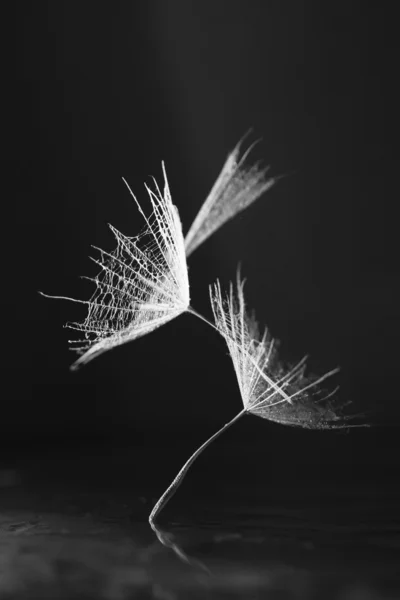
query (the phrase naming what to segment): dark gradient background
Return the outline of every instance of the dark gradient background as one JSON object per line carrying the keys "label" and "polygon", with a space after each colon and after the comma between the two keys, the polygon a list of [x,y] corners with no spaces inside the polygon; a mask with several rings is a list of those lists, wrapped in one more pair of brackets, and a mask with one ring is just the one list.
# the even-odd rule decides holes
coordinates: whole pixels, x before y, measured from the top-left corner
{"label": "dark gradient background", "polygon": [[[211,318],[207,286],[218,277],[227,286],[241,260],[248,304],[281,342],[282,358],[294,361],[309,352],[311,369],[319,374],[340,364],[342,371],[331,384],[340,383],[342,400],[352,399],[354,411],[367,413],[364,420],[381,425],[345,435],[292,430],[250,417],[226,434],[231,443],[254,442],[266,455],[296,463],[334,461],[398,463],[398,424],[400,420],[398,389],[398,184],[399,154],[398,33],[394,16],[384,6],[358,2],[213,2],[177,0],[140,2],[15,2],[13,15],[5,21],[11,41],[8,50],[13,79],[3,95],[9,102],[3,114],[8,173],[13,176],[2,203],[13,212],[3,220],[4,261],[2,309],[5,331],[2,366],[2,445],[31,449],[40,445],[50,452],[59,444],[124,442],[142,446],[159,446],[165,459],[182,444],[182,454],[199,443],[240,410],[240,397],[233,368],[222,340],[204,324],[187,314],[141,340],[104,355],[77,373],[68,371],[74,356],[68,349],[69,331],[62,328],[64,322],[84,319],[84,306],[40,297],[37,291],[88,299],[93,287],[78,276],[96,274],[96,267],[89,259],[92,244],[108,250],[115,248],[108,221],[128,236],[138,233],[143,222],[120,178],[124,175],[146,210],[149,206],[143,182],[161,175],[161,160],[165,159],[174,201],[187,231],[229,152],[250,126],[261,140],[251,155],[271,165],[271,174],[288,174],[267,195],[208,240],[190,259],[192,307]],[[217,446],[207,459],[209,467],[218,455]]]}

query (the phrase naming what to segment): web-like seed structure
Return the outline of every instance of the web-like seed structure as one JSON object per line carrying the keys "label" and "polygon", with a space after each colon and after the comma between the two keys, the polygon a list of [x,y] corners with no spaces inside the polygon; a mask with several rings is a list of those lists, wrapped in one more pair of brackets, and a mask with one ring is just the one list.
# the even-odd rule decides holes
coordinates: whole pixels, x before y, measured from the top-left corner
{"label": "web-like seed structure", "polygon": [[260,164],[246,165],[247,158],[254,144],[247,149],[240,157],[242,139],[229,155],[219,175],[190,228],[185,239],[186,255],[188,256],[211,235],[218,229],[237,214],[247,208],[274,184],[277,178],[267,178],[268,167],[260,168]]}
{"label": "web-like seed structure", "polygon": [[243,292],[244,283],[238,279],[238,293],[236,298],[231,284],[229,295],[225,300],[222,296],[221,288],[218,281],[211,290],[211,299],[215,322],[218,329],[226,341],[233,364],[245,409],[251,409],[252,405],[256,402],[257,392],[263,379],[263,375],[272,364],[275,358],[274,340],[269,337],[267,331],[261,339],[259,339],[257,324],[246,316]]}
{"label": "web-like seed structure", "polygon": [[128,238],[111,226],[110,227],[117,241],[117,247],[112,253],[96,248],[100,253],[100,259],[92,259],[102,269],[97,277],[89,279],[96,284],[96,290],[89,301],[84,302],[88,308],[87,318],[81,323],[71,323],[66,326],[84,333],[84,340],[71,340],[75,350],[83,355],[74,363],[75,368],[107,350],[147,334],[187,310],[190,303],[188,276],[182,228],[178,212],[172,202],[165,171],[163,164],[165,184],[163,194],[154,180],[154,191],[146,186],[153,210],[149,219],[144,213],[132,192],[130,191],[146,223],[146,227],[141,234],[133,238]]}
{"label": "web-like seed structure", "polygon": [[246,312],[243,290],[244,283],[238,274],[237,289],[236,295],[231,284],[229,296],[223,299],[219,282],[211,289],[211,298],[216,326],[226,341],[236,374],[244,408],[248,413],[283,424],[313,429],[328,429],[349,427],[343,423],[351,417],[342,416],[342,406],[336,406],[331,399],[337,390],[327,394],[320,387],[320,383],[337,372],[338,368],[320,377],[305,376],[306,356],[298,364],[291,368],[285,368],[278,359],[277,344],[266,329],[262,336],[254,317],[250,317]]}

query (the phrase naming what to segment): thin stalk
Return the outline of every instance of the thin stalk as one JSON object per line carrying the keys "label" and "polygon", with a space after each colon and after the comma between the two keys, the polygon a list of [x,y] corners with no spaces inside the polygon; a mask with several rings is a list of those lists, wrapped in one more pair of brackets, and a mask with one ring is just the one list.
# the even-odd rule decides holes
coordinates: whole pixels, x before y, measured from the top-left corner
{"label": "thin stalk", "polygon": [[214,324],[205,317],[199,313],[194,309],[190,306],[189,307],[186,312],[193,315],[201,320],[216,331],[219,335],[222,335],[221,332],[215,324]]}
{"label": "thin stalk", "polygon": [[159,499],[155,505],[149,517],[149,522],[154,530],[153,523],[158,514],[165,506],[175,493],[181,484],[190,467],[200,454],[206,449],[208,445],[223,433],[227,429],[232,425],[242,416],[246,413],[246,409],[243,409],[231,420],[209,438],[193,453],[180,470],[172,482]]}

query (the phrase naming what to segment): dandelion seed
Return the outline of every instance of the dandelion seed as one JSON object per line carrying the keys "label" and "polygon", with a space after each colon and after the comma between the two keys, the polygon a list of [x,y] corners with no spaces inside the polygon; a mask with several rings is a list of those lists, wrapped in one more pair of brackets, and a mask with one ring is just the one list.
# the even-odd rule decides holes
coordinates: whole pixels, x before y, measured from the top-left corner
{"label": "dandelion seed", "polygon": [[320,385],[325,380],[338,372],[338,368],[332,370],[320,377],[305,375],[307,356],[303,357],[296,365],[290,368],[285,368],[279,360],[276,341],[270,336],[267,330],[261,335],[256,320],[246,312],[243,289],[244,283],[238,274],[236,295],[231,284],[229,296],[223,299],[219,282],[211,289],[211,298],[216,326],[226,341],[236,374],[245,412],[282,424],[313,429],[332,429],[350,427],[345,422],[352,417],[342,415],[343,405],[339,405],[332,400],[338,388],[328,394]]}
{"label": "dandelion seed", "polygon": [[164,165],[163,163],[164,185],[163,194],[154,180],[154,190],[146,186],[153,210],[151,217],[147,218],[136,198],[127,184],[129,190],[146,224],[144,231],[134,238],[128,238],[111,226],[110,227],[117,241],[117,247],[111,254],[98,248],[100,259],[92,259],[102,270],[96,278],[86,278],[95,283],[96,290],[90,301],[67,299],[86,304],[88,308],[88,315],[82,323],[70,323],[67,327],[84,333],[85,340],[70,342],[80,346],[73,348],[83,355],[73,364],[72,369],[88,362],[105,351],[145,335],[173,319],[187,310],[190,302],[188,275],[181,222],[176,208],[172,202]]}
{"label": "dandelion seed", "polygon": [[241,140],[229,155],[216,181],[187,234],[185,240],[186,255],[188,256],[212,234],[229,220],[249,206],[276,182],[276,178],[266,178],[269,167],[262,168],[257,164],[247,167],[246,160],[254,144],[240,157],[240,151],[243,139]]}
{"label": "dandelion seed", "polygon": [[192,464],[207,447],[245,414],[252,414],[281,424],[311,429],[337,429],[364,426],[345,424],[352,416],[342,416],[342,410],[345,405],[339,405],[331,400],[338,388],[329,393],[323,391],[319,386],[323,381],[339,371],[335,369],[318,378],[313,376],[304,377],[307,356],[290,369],[285,369],[278,360],[277,344],[267,331],[260,335],[256,321],[246,313],[243,290],[244,284],[238,272],[236,296],[231,285],[229,296],[223,299],[219,282],[210,290],[211,301],[217,330],[226,340],[237,378],[243,404],[242,410],[198,448],[186,462],[155,505],[149,517],[150,525],[156,530],[154,522],[160,512],[176,492]]}

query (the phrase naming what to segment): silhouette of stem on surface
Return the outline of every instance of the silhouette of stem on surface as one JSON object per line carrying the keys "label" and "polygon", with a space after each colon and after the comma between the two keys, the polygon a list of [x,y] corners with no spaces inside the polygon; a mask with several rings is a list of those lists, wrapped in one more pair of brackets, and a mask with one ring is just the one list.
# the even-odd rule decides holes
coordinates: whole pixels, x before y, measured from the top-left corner
{"label": "silhouette of stem on surface", "polygon": [[173,551],[180,560],[185,563],[195,568],[199,568],[203,571],[208,575],[212,575],[210,569],[201,561],[188,555],[178,543],[174,539],[174,535],[170,532],[161,529],[153,522],[150,523],[152,529],[156,535],[160,543],[165,547]]}

